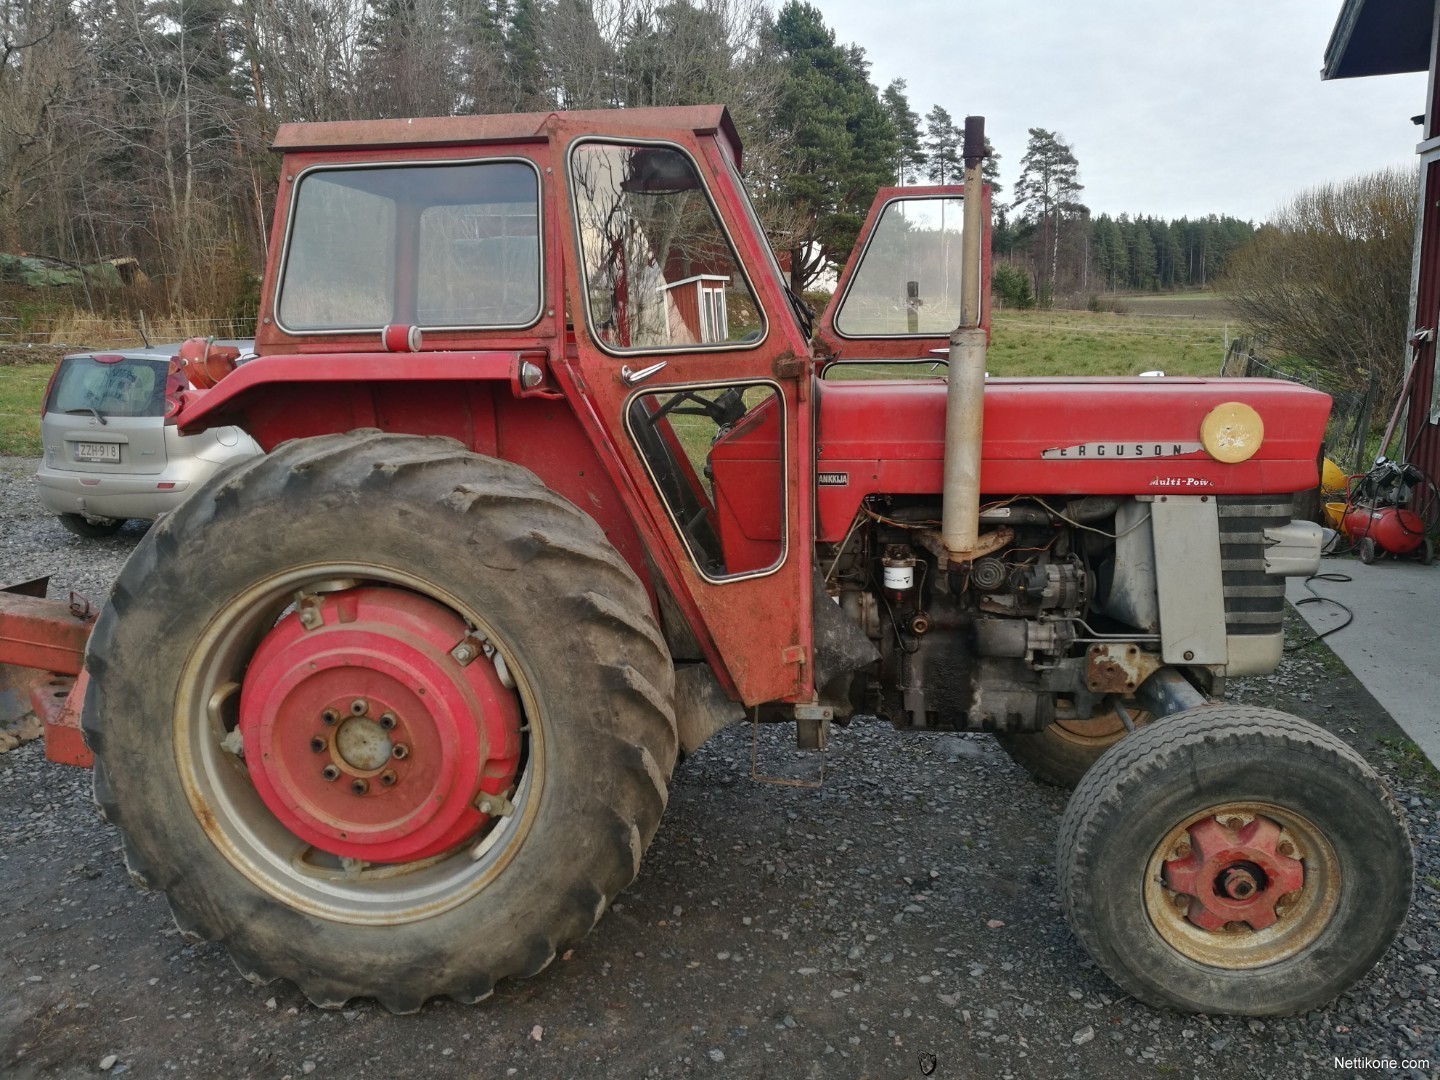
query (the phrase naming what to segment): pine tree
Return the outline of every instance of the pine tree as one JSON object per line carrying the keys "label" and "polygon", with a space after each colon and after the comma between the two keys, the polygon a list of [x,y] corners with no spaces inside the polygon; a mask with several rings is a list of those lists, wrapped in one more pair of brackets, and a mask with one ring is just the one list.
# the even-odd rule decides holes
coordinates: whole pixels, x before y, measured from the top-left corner
{"label": "pine tree", "polygon": [[905,79],[896,79],[891,82],[882,93],[882,102],[889,118],[896,131],[898,150],[895,161],[895,170],[899,183],[903,185],[914,183],[920,176],[925,167],[926,158],[920,128],[920,118],[910,107],[905,91],[906,83]]}
{"label": "pine tree", "polygon": [[936,104],[925,117],[926,126],[924,140],[928,176],[931,181],[940,184],[960,182],[963,174],[963,160],[961,156],[962,132],[955,124],[949,112]]}
{"label": "pine tree", "polygon": [[999,162],[1002,156],[994,148],[988,134],[985,139],[986,156],[983,161],[981,174],[983,182],[989,185],[991,191],[992,203],[998,212],[1003,208],[997,197],[1005,190],[999,179]]}
{"label": "pine tree", "polygon": [[784,77],[773,114],[770,135],[783,148],[771,186],[774,197],[785,203],[802,221],[789,238],[791,288],[800,293],[828,266],[846,258],[855,242],[866,211],[878,187],[894,182],[898,135],[875,87],[869,81],[869,67],[861,48],[840,45],[818,9],[810,4],[792,0],[779,10],[768,32],[771,46],[784,63]]}
{"label": "pine tree", "polygon": [[1040,238],[1040,264],[1046,267],[1040,288],[1041,302],[1048,305],[1053,298],[1058,272],[1061,228],[1064,222],[1086,211],[1077,199],[1083,188],[1078,178],[1078,162],[1070,146],[1056,133],[1040,128],[1030,128],[1026,153],[1021,162],[1021,173],[1015,187],[1015,208],[1024,210],[1037,225]]}

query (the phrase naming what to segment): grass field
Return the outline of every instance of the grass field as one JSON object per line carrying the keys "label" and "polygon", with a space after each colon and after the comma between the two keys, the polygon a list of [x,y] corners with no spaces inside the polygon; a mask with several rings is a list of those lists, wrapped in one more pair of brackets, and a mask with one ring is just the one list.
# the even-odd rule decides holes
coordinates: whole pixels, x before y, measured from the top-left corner
{"label": "grass field", "polygon": [[1214,292],[1197,291],[1191,292],[1132,294],[1122,294],[1102,299],[1112,300],[1117,307],[1134,315],[1163,315],[1209,319],[1216,322],[1236,318],[1227,300]]}
{"label": "grass field", "polygon": [[[1208,314],[1182,318],[1166,314],[1124,314],[1065,311],[1025,312],[1002,311],[993,313],[991,342],[987,358],[987,369],[992,376],[1099,376],[1136,375],[1147,370],[1161,370],[1172,375],[1216,375],[1224,358],[1228,322]],[[830,377],[871,378],[922,372],[910,366],[900,370],[882,365],[843,365]]]}
{"label": "grass field", "polygon": [[0,455],[41,456],[41,447],[39,425],[39,410],[42,397],[53,367],[51,363],[0,365]]}
{"label": "grass field", "polygon": [[993,375],[1135,375],[1147,370],[1161,370],[1174,375],[1215,375],[1225,354],[1226,321],[1209,317],[1179,318],[1158,315],[1057,312],[996,312],[992,319],[992,342],[986,364]]}
{"label": "grass field", "polygon": [[[1227,322],[1211,314],[1202,297],[1194,300],[1176,300],[1173,304],[1197,308],[1195,317],[1179,317],[1170,313],[1014,312],[994,312],[987,369],[993,376],[1134,375],[1150,369],[1177,375],[1215,375],[1224,355]],[[53,366],[51,362],[0,365],[0,455],[40,456],[38,411],[41,397]],[[898,370],[890,365],[843,365],[831,377],[870,378],[929,373],[929,365]]]}

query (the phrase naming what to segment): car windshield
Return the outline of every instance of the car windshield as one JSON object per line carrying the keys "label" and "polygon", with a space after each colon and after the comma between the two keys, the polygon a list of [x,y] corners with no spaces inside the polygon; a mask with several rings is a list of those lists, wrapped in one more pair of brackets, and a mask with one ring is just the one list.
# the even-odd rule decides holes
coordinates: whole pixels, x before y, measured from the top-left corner
{"label": "car windshield", "polygon": [[56,413],[98,413],[104,417],[163,417],[165,404],[165,378],[169,360],[161,359],[125,358],[104,363],[88,355],[67,356],[62,360],[48,398],[46,411]]}

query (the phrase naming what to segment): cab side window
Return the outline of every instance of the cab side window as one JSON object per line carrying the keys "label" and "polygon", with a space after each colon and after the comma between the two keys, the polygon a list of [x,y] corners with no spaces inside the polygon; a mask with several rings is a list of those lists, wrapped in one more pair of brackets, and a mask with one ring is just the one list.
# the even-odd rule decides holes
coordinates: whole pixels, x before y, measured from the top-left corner
{"label": "cab side window", "polygon": [[684,348],[711,349],[759,342],[764,334],[763,315],[692,162],[684,153],[672,147],[591,142],[579,143],[571,153],[571,172],[591,334],[602,347],[621,352]]}

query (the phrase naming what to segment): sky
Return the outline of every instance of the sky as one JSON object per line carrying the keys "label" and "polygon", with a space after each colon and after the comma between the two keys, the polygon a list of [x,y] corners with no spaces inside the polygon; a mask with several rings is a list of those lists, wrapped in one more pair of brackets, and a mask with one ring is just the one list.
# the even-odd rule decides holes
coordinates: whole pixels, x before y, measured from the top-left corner
{"label": "sky", "polygon": [[1073,147],[1091,213],[1142,214],[1171,218],[1218,213],[1261,222],[1303,189],[1393,165],[1413,167],[1421,131],[1409,118],[1424,111],[1426,77],[1423,73],[1321,82],[1318,72],[1342,0],[978,0],[813,0],[842,43],[862,45],[872,66],[871,80],[882,89],[894,78],[905,78],[911,108],[922,116],[938,103],[960,124],[965,115],[982,115],[997,152],[1005,199],[1013,189],[1031,126],[1056,131]]}

